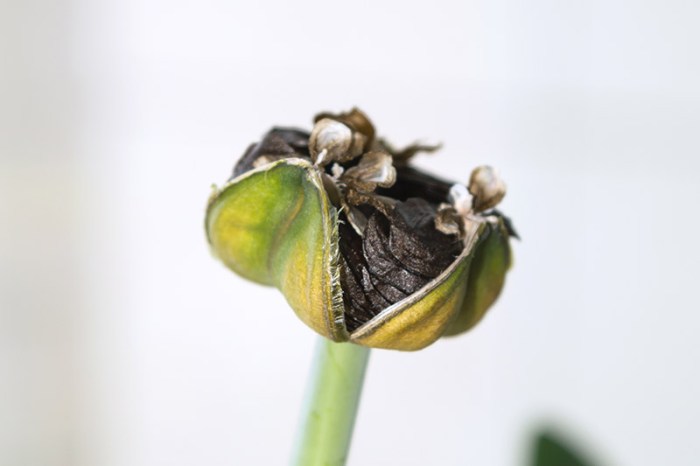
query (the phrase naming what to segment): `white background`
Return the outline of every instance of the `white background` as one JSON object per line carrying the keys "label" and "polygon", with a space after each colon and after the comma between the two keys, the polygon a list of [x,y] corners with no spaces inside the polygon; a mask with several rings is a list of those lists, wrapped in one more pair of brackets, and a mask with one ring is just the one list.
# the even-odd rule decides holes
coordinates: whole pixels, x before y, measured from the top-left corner
{"label": "white background", "polygon": [[315,336],[294,317],[279,293],[242,281],[210,257],[203,232],[203,210],[212,183],[223,183],[242,150],[275,123],[308,127],[315,112],[360,107],[372,117],[380,133],[400,146],[414,141],[444,142],[443,152],[417,161],[436,173],[464,180],[473,166],[486,163],[499,167],[510,188],[502,209],[512,216],[523,240],[515,245],[515,265],[502,298],[476,331],[411,354],[376,350],[372,353],[350,465],[523,465],[532,434],[542,426],[555,426],[606,465],[697,465],[700,459],[699,305],[697,300],[700,94],[699,3],[690,1],[611,1],[321,2],[9,0],[0,7],[0,454],[0,465],[16,466],[285,465],[291,449]]}

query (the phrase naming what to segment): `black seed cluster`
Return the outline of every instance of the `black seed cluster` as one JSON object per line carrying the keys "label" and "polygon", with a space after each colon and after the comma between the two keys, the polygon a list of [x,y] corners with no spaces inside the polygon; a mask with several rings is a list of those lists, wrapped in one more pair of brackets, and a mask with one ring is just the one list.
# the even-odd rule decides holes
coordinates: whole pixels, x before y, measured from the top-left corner
{"label": "black seed cluster", "polygon": [[340,224],[341,284],[345,295],[346,309],[346,325],[349,331],[353,331],[386,308],[416,292],[443,272],[462,251],[462,244],[457,237],[443,234],[434,228],[435,206],[420,198],[410,198],[406,201],[398,203],[388,216],[376,210],[371,214],[362,238],[347,224]]}

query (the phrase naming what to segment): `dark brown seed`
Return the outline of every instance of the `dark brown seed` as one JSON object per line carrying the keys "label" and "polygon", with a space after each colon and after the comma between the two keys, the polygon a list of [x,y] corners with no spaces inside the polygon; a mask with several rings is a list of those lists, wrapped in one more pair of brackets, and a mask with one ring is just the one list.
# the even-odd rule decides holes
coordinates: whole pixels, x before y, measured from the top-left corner
{"label": "dark brown seed", "polygon": [[392,254],[403,264],[406,269],[429,279],[437,277],[444,269],[448,267],[461,252],[462,244],[456,236],[448,236],[438,231],[435,227],[436,208],[423,199],[417,198],[410,198],[405,202],[397,204],[391,216],[390,247]]}
{"label": "dark brown seed", "polygon": [[342,223],[339,229],[341,254],[344,260],[341,266],[347,269],[341,272],[341,282],[347,303],[346,324],[351,331],[369,320],[387,307],[415,293],[449,266],[461,250],[461,245],[456,236],[445,235],[435,230],[434,221],[436,213],[435,207],[421,199],[410,199],[406,202],[399,203],[388,217],[377,210],[372,211],[362,238],[348,225]]}
{"label": "dark brown seed", "polygon": [[302,156],[309,157],[308,146],[309,133],[302,130],[291,128],[272,128],[259,143],[255,143],[250,145],[244,154],[234,167],[232,179],[254,168],[254,163],[260,156],[274,156],[285,157]]}

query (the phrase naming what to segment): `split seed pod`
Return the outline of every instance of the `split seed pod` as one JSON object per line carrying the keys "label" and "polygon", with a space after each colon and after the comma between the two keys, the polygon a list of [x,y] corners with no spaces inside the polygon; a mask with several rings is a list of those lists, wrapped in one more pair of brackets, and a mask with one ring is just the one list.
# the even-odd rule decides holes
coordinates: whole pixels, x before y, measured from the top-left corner
{"label": "split seed pod", "polygon": [[374,140],[374,127],[363,113],[356,109],[343,115],[321,114],[311,134],[297,129],[273,128],[260,143],[252,144],[236,166],[230,182],[214,192],[208,204],[205,225],[211,249],[234,272],[254,282],[279,288],[298,317],[316,332],[334,341],[348,341],[364,346],[402,350],[417,350],[429,345],[442,336],[459,334],[474,326],[499,295],[511,260],[509,237],[514,234],[507,219],[492,209],[505,195],[505,186],[490,167],[480,167],[473,172],[468,187],[444,181],[413,168],[407,155],[434,147],[417,146],[396,152],[380,140]]}

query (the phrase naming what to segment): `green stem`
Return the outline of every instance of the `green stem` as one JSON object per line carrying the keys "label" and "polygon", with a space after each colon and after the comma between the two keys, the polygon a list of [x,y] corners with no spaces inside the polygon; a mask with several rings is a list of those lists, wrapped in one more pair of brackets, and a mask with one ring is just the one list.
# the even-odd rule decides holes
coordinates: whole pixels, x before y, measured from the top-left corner
{"label": "green stem", "polygon": [[351,439],[370,349],[348,343],[336,343],[319,336],[302,415],[302,428],[298,438],[292,464],[296,466],[340,466],[345,464]]}

